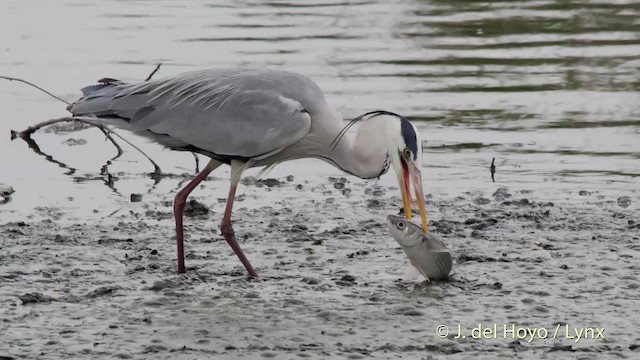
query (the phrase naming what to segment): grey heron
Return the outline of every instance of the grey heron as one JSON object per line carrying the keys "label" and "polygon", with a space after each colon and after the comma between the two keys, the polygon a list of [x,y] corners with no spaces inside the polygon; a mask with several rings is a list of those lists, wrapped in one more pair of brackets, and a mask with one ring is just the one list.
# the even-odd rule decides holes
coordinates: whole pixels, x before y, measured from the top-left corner
{"label": "grey heron", "polygon": [[[380,177],[392,166],[396,174],[403,201],[405,216],[410,219],[412,214],[411,182],[425,233],[427,224],[421,174],[422,152],[419,132],[405,117],[386,111],[373,111],[357,117],[345,125],[343,119],[328,105],[320,88],[309,78],[300,74],[286,71],[266,69],[214,69],[189,72],[147,82],[130,83],[108,78],[100,79],[97,84],[82,88],[83,97],[66,108],[75,116],[93,116],[105,122],[147,137],[173,150],[190,151],[208,156],[210,160],[204,169],[190,182],[176,194],[173,207],[176,229],[178,272],[185,273],[183,242],[183,211],[187,196],[212,171],[224,163],[231,166],[230,185],[224,214],[220,227],[222,234],[251,276],[258,275],[236,241],[231,222],[231,214],[237,186],[243,171],[251,167],[273,166],[284,161],[303,158],[319,158],[350,174],[364,179]],[[354,136],[346,133],[350,127],[361,121],[361,125]]]}

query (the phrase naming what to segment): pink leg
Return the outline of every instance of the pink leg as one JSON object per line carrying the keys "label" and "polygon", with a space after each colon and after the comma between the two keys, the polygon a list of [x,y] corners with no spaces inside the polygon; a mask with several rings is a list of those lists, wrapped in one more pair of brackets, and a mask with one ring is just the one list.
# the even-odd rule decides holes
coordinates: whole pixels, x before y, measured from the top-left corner
{"label": "pink leg", "polygon": [[250,276],[255,277],[259,276],[252,266],[237,242],[235,236],[231,223],[231,216],[237,184],[232,181],[230,188],[223,219],[220,227],[222,234],[227,242],[231,247],[246,269]]}
{"label": "pink leg", "polygon": [[178,266],[178,273],[185,273],[183,237],[183,212],[186,199],[190,193],[200,182],[206,178],[211,171],[221,165],[221,163],[214,160],[210,160],[206,167],[190,182],[176,194],[173,206],[174,216],[176,227],[177,254]]}

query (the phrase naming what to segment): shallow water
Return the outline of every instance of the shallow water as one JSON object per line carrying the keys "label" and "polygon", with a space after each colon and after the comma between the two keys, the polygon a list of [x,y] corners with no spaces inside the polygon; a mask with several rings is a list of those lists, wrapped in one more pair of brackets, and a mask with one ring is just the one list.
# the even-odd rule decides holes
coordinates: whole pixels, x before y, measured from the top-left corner
{"label": "shallow water", "polygon": [[[640,101],[640,1],[349,1],[306,2],[254,1],[3,1],[0,5],[0,74],[24,78],[72,102],[79,97],[79,89],[103,77],[144,80],[158,62],[163,64],[156,77],[214,66],[267,66],[298,71],[313,77],[345,119],[380,107],[414,119],[426,141],[423,176],[431,221],[454,250],[472,257],[519,258],[512,261],[469,261],[460,265],[458,282],[415,288],[393,282],[404,272],[404,256],[380,223],[400,205],[392,174],[374,183],[350,178],[346,197],[327,178],[343,174],[320,161],[303,160],[281,165],[268,175],[280,179],[294,173],[295,181],[277,188],[244,186],[235,213],[237,234],[246,234],[244,247],[266,280],[248,283],[224,242],[208,243],[219,219],[227,189],[228,170],[221,169],[193,195],[215,212],[206,220],[193,220],[189,227],[194,275],[175,276],[168,201],[195,170],[190,154],[174,153],[121,131],[173,175],[154,185],[151,165],[131,148],[108,169],[118,178],[110,188],[99,169],[116,151],[94,128],[71,133],[40,132],[33,136],[41,150],[58,163],[36,154],[22,140],[8,141],[9,133],[50,118],[65,116],[65,105],[23,84],[0,81],[0,134],[0,183],[10,183],[16,191],[11,202],[0,205],[0,224],[23,221],[29,226],[4,225],[0,259],[2,317],[13,335],[0,337],[0,356],[109,357],[122,349],[121,357],[168,357],[183,346],[199,349],[188,356],[256,357],[302,353],[319,357],[436,357],[454,353],[458,358],[503,353],[523,357],[554,356],[552,341],[516,346],[510,341],[460,341],[433,337],[437,324],[513,323],[551,328],[555,321],[575,326],[607,327],[607,341],[583,342],[561,355],[580,357],[607,351],[631,358],[640,340],[632,331],[639,318],[631,309],[638,300],[639,213]],[[323,239],[320,258],[305,261],[310,243],[291,248],[296,236]],[[19,294],[36,291],[63,300],[49,304],[20,305]],[[144,258],[141,271],[122,256],[155,248],[160,255]],[[176,281],[154,306],[155,291],[145,289],[157,279]],[[496,218],[499,224],[474,234],[472,219]],[[90,290],[113,283],[122,286],[106,296],[84,297]],[[82,343],[97,342],[105,328],[114,334],[103,350]],[[385,189],[378,205],[367,207],[375,185]],[[81,328],[63,341],[55,337],[63,326]],[[292,222],[310,226],[301,236],[289,232]],[[493,157],[497,163],[496,183],[491,182],[488,169]],[[357,286],[339,284],[345,274],[355,275]],[[191,343],[182,332],[207,338],[209,342]],[[497,199],[491,196],[503,186],[513,197]],[[69,146],[63,141],[85,138],[86,145]],[[130,193],[143,193],[143,202],[130,203]],[[347,234],[321,233],[344,227],[354,229]],[[300,282],[305,275],[318,278],[320,285]],[[252,312],[273,313],[268,319],[253,318]],[[527,198],[534,205],[502,203]],[[551,201],[556,204],[547,216],[543,205]],[[364,248],[370,255],[347,257]],[[305,186],[297,193],[293,184]]]}

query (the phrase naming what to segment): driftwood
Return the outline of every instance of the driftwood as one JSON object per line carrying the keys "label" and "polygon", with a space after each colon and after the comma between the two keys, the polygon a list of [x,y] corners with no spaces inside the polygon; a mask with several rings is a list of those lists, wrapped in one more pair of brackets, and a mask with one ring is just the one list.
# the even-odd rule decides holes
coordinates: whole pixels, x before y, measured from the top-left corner
{"label": "driftwood", "polygon": [[493,158],[490,166],[491,178],[494,183],[495,181],[495,180],[494,176],[496,171],[495,162],[495,158]]}
{"label": "driftwood", "polygon": [[93,117],[63,117],[60,118],[48,120],[29,127],[23,131],[19,132],[12,130],[11,135],[12,140],[19,137],[26,141],[30,139],[32,143],[31,135],[36,131],[44,127],[63,122],[78,122],[87,124],[98,127],[107,137],[117,149],[118,153],[112,160],[119,158],[123,153],[122,149],[111,135],[113,134],[138,151],[150,161],[154,167],[154,172],[151,174],[161,176],[162,172],[158,164],[139,148],[112,130],[106,127]]}
{"label": "driftwood", "polygon": [[[31,136],[35,132],[44,127],[63,122],[78,122],[97,127],[116,148],[117,154],[106,163],[101,169],[101,174],[108,176],[107,185],[113,185],[113,178],[108,171],[108,167],[112,161],[123,155],[123,149],[113,137],[112,134],[135,149],[151,162],[155,170],[150,175],[157,180],[163,176],[162,170],[156,162],[142,150],[97,120],[97,118],[84,116],[85,117],[64,117],[45,121],[29,127],[22,131],[11,131],[11,139],[21,138],[37,153],[43,156],[49,161],[69,170],[68,174],[74,174],[76,169],[70,167],[54,159],[49,155],[42,152]],[[34,84],[23,79],[5,76],[0,76],[0,79],[19,82],[35,88],[64,103],[70,106],[69,102]],[[154,69],[147,77],[145,81],[149,81],[157,72],[162,64],[158,64]],[[199,162],[196,154],[194,154],[196,161],[196,173],[199,169]]]}

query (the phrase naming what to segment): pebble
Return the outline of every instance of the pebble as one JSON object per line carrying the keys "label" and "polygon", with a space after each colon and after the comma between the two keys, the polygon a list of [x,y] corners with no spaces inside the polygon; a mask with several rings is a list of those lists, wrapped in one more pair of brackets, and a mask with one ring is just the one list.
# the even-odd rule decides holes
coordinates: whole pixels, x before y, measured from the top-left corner
{"label": "pebble", "polygon": [[70,146],[76,146],[88,144],[86,140],[81,138],[79,139],[70,138],[62,142],[62,144]]}
{"label": "pebble", "polygon": [[281,184],[282,183],[278,180],[273,178],[269,178],[267,179],[262,179],[257,181],[257,184],[267,186],[268,188],[280,186]]}
{"label": "pebble", "polygon": [[49,303],[53,301],[55,301],[55,299],[47,295],[35,292],[36,293],[27,293],[20,296],[19,297],[19,298],[22,302],[23,306],[24,305],[32,303]]}
{"label": "pebble", "polygon": [[318,284],[322,281],[318,278],[314,277],[303,277],[302,280],[304,283],[312,285]]}
{"label": "pebble", "polygon": [[119,286],[103,286],[105,287],[101,287],[97,288],[89,293],[85,295],[85,297],[90,298],[94,298],[102,296],[111,294],[116,290],[121,289],[121,287]]}
{"label": "pebble", "polygon": [[194,199],[192,199],[185,204],[184,211],[184,215],[188,217],[190,217],[203,216],[208,215],[209,211],[208,207]]}
{"label": "pebble", "polygon": [[130,195],[130,202],[141,202],[142,200],[142,194],[137,193],[133,193],[131,194]]}
{"label": "pebble", "polygon": [[511,194],[507,192],[507,188],[501,187],[496,190],[492,196],[496,201],[501,202],[508,198],[509,198],[512,196]]}
{"label": "pebble", "polygon": [[426,314],[422,311],[417,309],[411,309],[404,311],[402,314],[406,316],[423,316]]}
{"label": "pebble", "polygon": [[622,196],[617,199],[617,202],[620,207],[625,208],[629,207],[631,204],[631,200],[629,196]]}

